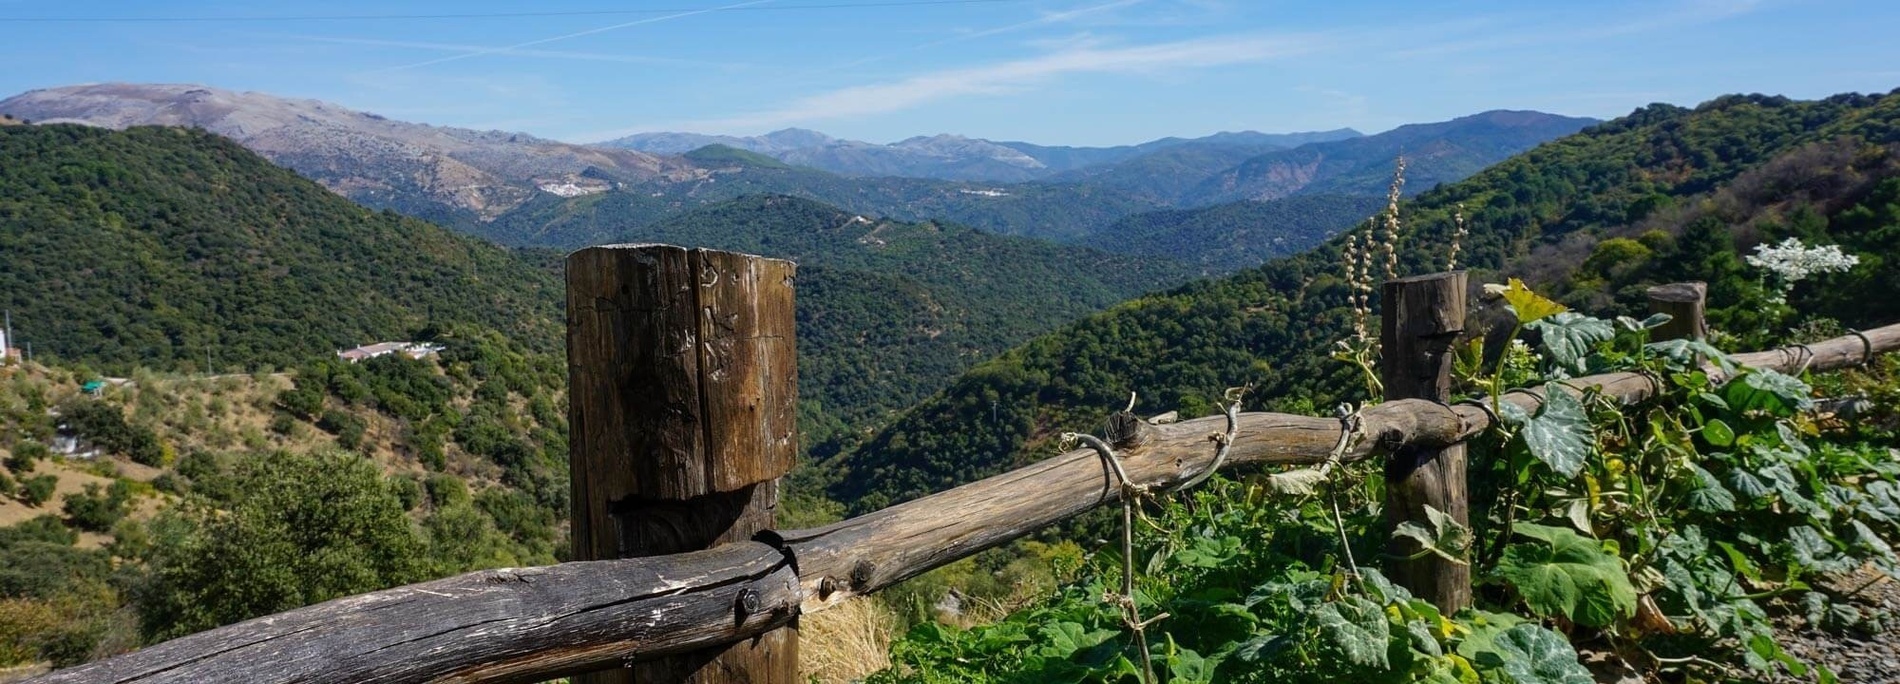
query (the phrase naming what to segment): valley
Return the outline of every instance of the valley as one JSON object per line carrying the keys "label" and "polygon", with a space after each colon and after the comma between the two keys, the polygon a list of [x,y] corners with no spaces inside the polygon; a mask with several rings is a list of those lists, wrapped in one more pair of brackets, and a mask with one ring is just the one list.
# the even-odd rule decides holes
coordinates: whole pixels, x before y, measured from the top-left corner
{"label": "valley", "polygon": [[[1648,345],[1647,289],[1668,282],[1706,282],[1710,337],[1687,358],[1831,338],[1900,320],[1889,286],[1900,281],[1900,93],[1809,99],[1729,94],[1692,107],[1656,103],[1610,121],[1501,109],[1379,132],[1229,133],[1100,147],[1042,145],[942,134],[878,145],[796,128],[756,136],[649,133],[589,144],[399,121],[326,103],[196,86],[108,84],[34,90],[0,102],[0,301],[33,360],[0,347],[0,666],[42,671],[325,600],[475,570],[570,561],[565,254],[586,245],[653,242],[766,255],[795,261],[799,467],[783,479],[778,528],[817,527],[1047,459],[1124,408],[1188,419],[1220,414],[1230,388],[1246,388],[1236,409],[1316,416],[1381,400],[1366,363],[1375,277],[1465,270],[1473,303],[1455,381],[1461,398],[1621,369],[1659,377],[1656,403],[1624,408],[1585,393],[1577,470],[1557,469],[1527,434],[1562,408],[1554,400],[1473,439],[1473,506],[1463,532],[1487,541],[1451,551],[1480,573],[1476,610],[1440,614],[1370,569],[1387,542],[1377,462],[1349,464],[1291,491],[1257,468],[1141,504],[1153,532],[1114,549],[1114,522],[1086,515],[901,583],[860,607],[875,653],[826,657],[865,681],[1141,680],[1104,578],[1144,544],[1143,596],[1183,618],[1161,623],[1171,681],[1271,681],[1312,666],[1380,681],[1513,681],[1493,640],[1534,639],[1570,677],[1587,657],[1651,667],[1601,644],[1614,630],[1648,658],[1777,641],[1769,614],[1879,632],[1886,625],[1848,594],[1812,591],[1808,609],[1719,582],[1778,583],[1761,565],[1788,557],[1789,573],[1892,572],[1894,525],[1896,370],[1892,358],[1831,377],[1750,373],[1723,389]],[[1604,604],[1555,606],[1531,579],[1541,535],[1584,549]],[[1774,270],[1771,247],[1833,249],[1830,266]],[[1332,620],[1384,634],[1363,654],[1332,642]],[[399,339],[433,347],[358,361],[342,350]],[[1811,409],[1825,395],[1866,401],[1851,420]],[[1796,671],[1768,647],[1756,675]],[[1709,544],[1729,544],[1734,566],[1707,567]],[[1639,626],[1638,593],[1670,628]],[[1480,285],[1510,282],[1510,300],[1488,299]],[[1741,537],[1713,525],[1724,514],[1743,519]]]}

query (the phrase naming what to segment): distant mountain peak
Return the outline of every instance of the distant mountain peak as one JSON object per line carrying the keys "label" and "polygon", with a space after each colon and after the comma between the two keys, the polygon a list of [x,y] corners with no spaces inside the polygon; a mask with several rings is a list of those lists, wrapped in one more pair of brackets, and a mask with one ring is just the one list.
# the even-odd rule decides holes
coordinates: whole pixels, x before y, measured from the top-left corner
{"label": "distant mountain peak", "polygon": [[146,125],[196,127],[227,137],[344,195],[367,203],[439,218],[469,215],[487,220],[520,205],[549,185],[561,187],[587,173],[635,181],[686,171],[686,163],[636,151],[595,148],[552,141],[522,133],[435,126],[404,122],[326,102],[228,90],[197,84],[98,83],[34,90],[0,101],[0,111],[37,121],[81,123],[115,129]]}

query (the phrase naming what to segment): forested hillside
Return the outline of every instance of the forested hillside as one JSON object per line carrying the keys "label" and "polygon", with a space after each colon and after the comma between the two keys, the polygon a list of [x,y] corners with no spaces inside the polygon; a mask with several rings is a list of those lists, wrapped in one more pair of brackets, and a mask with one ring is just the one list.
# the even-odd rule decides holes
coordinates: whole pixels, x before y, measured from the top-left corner
{"label": "forested hillside", "polygon": [[[1895,318],[1888,305],[1864,303],[1875,283],[1892,282],[1896,244],[1890,235],[1893,181],[1881,179],[1900,140],[1900,94],[1803,101],[1761,96],[1727,96],[1692,109],[1656,104],[1507,160],[1465,181],[1427,192],[1404,206],[1400,272],[1412,273],[1443,269],[1451,241],[1453,211],[1462,204],[1469,228],[1459,263],[1477,269],[1473,283],[1492,281],[1500,269],[1538,251],[1535,279],[1577,299],[1595,297],[1586,263],[1599,237],[1624,233],[1638,223],[1647,239],[1641,259],[1618,256],[1627,245],[1607,247],[1596,265],[1609,265],[1620,293],[1653,281],[1692,278],[1711,280],[1712,319],[1719,325],[1754,311],[1769,311],[1774,293],[1760,284],[1763,273],[1739,266],[1757,243],[1793,236],[1839,244],[1862,261],[1851,273],[1809,278],[1787,293],[1787,307],[1836,315],[1843,326],[1865,325]],[[833,495],[865,510],[965,481],[1034,457],[1048,435],[1067,429],[1088,429],[1136,390],[1148,409],[1206,414],[1225,387],[1252,385],[1249,406],[1301,411],[1363,394],[1350,366],[1327,358],[1352,325],[1338,238],[1314,251],[1237,274],[1129,302],[1051,333],[979,366],[838,463]],[[1856,171],[1758,179],[1746,189],[1735,181],[1754,170],[1824,168],[1794,161],[1832,146],[1853,151]],[[1696,220],[1722,208],[1724,187],[1748,196],[1764,217],[1750,230],[1729,230],[1721,220]],[[1546,255],[1561,245],[1582,245],[1553,263]],[[1815,193],[1815,182],[1834,183],[1841,192]]]}
{"label": "forested hillside", "polygon": [[1032,183],[1003,185],[896,177],[854,178],[786,164],[736,149],[713,147],[688,154],[709,168],[703,176],[687,181],[659,180],[628,184],[609,192],[572,198],[543,195],[491,223],[464,224],[465,229],[504,244],[568,247],[597,243],[616,233],[716,202],[757,194],[782,194],[814,200],[860,214],[910,221],[946,219],[996,233],[1062,240],[1077,237],[1125,216],[1165,206],[1110,188],[1076,184]]}
{"label": "forested hillside", "polygon": [[[799,262],[798,322],[803,431],[812,444],[839,430],[879,425],[890,415],[930,395],[973,364],[1061,324],[1136,295],[1184,281],[1189,270],[1171,260],[1114,256],[1091,250],[992,234],[948,223],[875,220],[805,199],[765,194],[718,203],[645,225],[606,223],[592,243],[653,242],[739,251],[789,259]],[[585,219],[581,216],[567,216],[562,227]]]}
{"label": "forested hillside", "polygon": [[[557,356],[527,350],[491,332],[459,328],[438,331],[439,354],[419,360],[395,354],[350,365],[325,352],[300,360],[293,373],[206,377],[135,370],[129,382],[86,393],[80,387],[93,376],[70,368],[13,362],[0,367],[0,607],[0,668],[36,663],[65,666],[195,631],[355,593],[482,568],[553,563],[563,554],[567,501],[565,371]],[[78,439],[79,453],[59,456],[50,447],[61,437]]]}
{"label": "forested hillside", "polygon": [[18,341],[32,342],[36,355],[77,360],[118,372],[138,364],[158,368],[211,365],[248,370],[294,364],[311,355],[380,340],[407,339],[426,324],[467,323],[500,330],[537,350],[552,351],[559,341],[558,282],[500,248],[423,222],[359,206],[223,138],[195,129],[148,127],[112,131],[73,124],[0,127],[0,306],[11,310]]}
{"label": "forested hillside", "polygon": [[1490,111],[1441,122],[1409,124],[1379,134],[1268,152],[1246,160],[1211,177],[1176,200],[1184,206],[1196,206],[1244,199],[1267,200],[1298,193],[1380,195],[1390,179],[1391,160],[1402,153],[1412,161],[1410,192],[1421,192],[1439,184],[1463,179],[1493,164],[1547,141],[1581,130],[1596,120],[1525,111]]}
{"label": "forested hillside", "polygon": [[1301,253],[1362,220],[1381,208],[1386,201],[1369,195],[1297,195],[1267,202],[1242,201],[1196,209],[1155,211],[1131,216],[1085,238],[1081,244],[1110,252],[1184,261],[1204,275],[1220,275],[1260,265],[1271,259]]}

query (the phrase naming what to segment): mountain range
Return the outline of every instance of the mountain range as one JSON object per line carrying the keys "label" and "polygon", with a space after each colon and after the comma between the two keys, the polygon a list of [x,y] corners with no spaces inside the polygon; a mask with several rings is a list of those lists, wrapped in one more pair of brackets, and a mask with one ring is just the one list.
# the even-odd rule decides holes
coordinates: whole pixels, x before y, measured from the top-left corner
{"label": "mountain range", "polygon": [[643,133],[603,142],[602,146],[630,149],[655,154],[681,154],[710,145],[721,145],[759,153],[788,163],[850,176],[895,176],[974,181],[1017,182],[1046,179],[1068,171],[1117,162],[1177,147],[1211,148],[1249,154],[1362,136],[1350,128],[1321,132],[1270,134],[1251,131],[1219,133],[1201,138],[1165,138],[1136,145],[1108,147],[1045,146],[1022,142],[1000,142],[949,134],[918,136],[887,144],[840,139],[812,130],[789,128],[758,136],[730,136],[672,132]]}
{"label": "mountain range", "polygon": [[[405,123],[327,103],[188,85],[94,84],[31,91],[0,101],[0,113],[37,121],[74,122],[114,128],[142,125],[190,126],[221,134],[362,204],[410,214],[509,244],[576,246],[592,237],[574,233],[572,221],[556,236],[544,218],[586,212],[589,221],[627,227],[748,194],[782,194],[821,201],[858,214],[909,221],[944,219],[996,233],[1078,242],[1137,213],[1308,195],[1381,196],[1395,155],[1412,158],[1411,190],[1462,177],[1534,145],[1579,129],[1591,121],[1531,112],[1495,112],[1365,136],[1350,129],[1293,134],[1222,133],[1200,138],[1169,138],[1119,147],[1061,147],[943,135],[914,138],[887,145],[837,139],[814,131],[791,129],[753,138],[648,133],[593,147],[517,134]],[[1289,225],[1294,233],[1325,235],[1344,226],[1318,218]],[[1209,260],[1191,248],[1205,242],[1159,236],[1157,241],[1190,249],[1173,257],[1193,264]]]}
{"label": "mountain range", "polygon": [[196,127],[231,139],[343,195],[372,206],[393,208],[412,215],[447,221],[463,218],[490,219],[512,209],[547,188],[603,189],[615,181],[693,177],[693,168],[680,160],[623,149],[572,145],[519,133],[462,129],[404,122],[319,101],[216,89],[197,85],[109,83],[34,90],[0,101],[0,112],[41,123],[74,122],[116,129],[144,125]]}

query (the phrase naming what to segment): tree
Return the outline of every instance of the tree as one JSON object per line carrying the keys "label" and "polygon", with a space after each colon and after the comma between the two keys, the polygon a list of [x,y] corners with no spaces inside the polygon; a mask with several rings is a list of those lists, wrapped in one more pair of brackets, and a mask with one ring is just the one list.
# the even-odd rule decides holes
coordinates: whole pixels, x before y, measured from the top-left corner
{"label": "tree", "polygon": [[339,597],[419,581],[426,576],[422,541],[414,531],[399,499],[373,462],[343,454],[308,456],[276,453],[246,464],[237,476],[243,495],[221,512],[202,499],[190,498],[154,521],[147,575],[132,593],[144,636],[153,640],[169,638]]}

